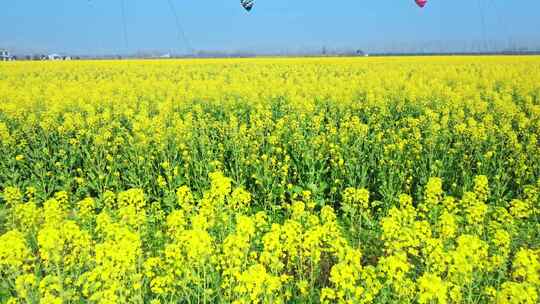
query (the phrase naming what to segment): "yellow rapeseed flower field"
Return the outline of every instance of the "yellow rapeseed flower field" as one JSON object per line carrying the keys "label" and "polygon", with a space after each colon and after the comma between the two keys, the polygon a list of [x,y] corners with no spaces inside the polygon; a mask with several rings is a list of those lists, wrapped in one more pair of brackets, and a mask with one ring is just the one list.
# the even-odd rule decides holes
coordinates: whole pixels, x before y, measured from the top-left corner
{"label": "yellow rapeseed flower field", "polygon": [[540,294],[540,57],[490,57],[284,58],[139,61],[0,62],[0,303],[476,303],[539,303]]}

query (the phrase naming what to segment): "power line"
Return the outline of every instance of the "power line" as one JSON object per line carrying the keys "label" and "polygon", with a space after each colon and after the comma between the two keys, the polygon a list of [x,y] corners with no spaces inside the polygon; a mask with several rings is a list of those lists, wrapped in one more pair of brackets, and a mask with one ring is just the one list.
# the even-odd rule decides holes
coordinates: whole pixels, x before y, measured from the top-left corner
{"label": "power line", "polygon": [[479,0],[479,6],[481,17],[481,32],[482,38],[481,45],[483,44],[484,51],[486,51],[489,49],[487,40],[486,27],[486,13],[485,11],[487,6],[484,0]]}
{"label": "power line", "polygon": [[171,1],[173,0],[167,0],[170,9],[174,17],[179,41],[185,45],[186,49],[189,54],[193,54],[195,52],[194,51],[189,42],[187,38],[184,30],[181,23],[173,2]]}
{"label": "power line", "polygon": [[122,18],[123,30],[124,42],[126,51],[128,51],[129,47],[128,40],[127,26],[126,19],[126,15],[125,0],[121,0],[121,8]]}

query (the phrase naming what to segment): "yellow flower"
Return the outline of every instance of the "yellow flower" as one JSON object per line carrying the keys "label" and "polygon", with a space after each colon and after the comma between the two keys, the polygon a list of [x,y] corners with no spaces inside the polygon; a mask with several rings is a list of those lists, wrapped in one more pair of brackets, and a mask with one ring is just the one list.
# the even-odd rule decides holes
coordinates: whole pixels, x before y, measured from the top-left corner
{"label": "yellow flower", "polygon": [[458,228],[457,224],[456,217],[450,213],[446,212],[444,212],[440,217],[439,221],[440,231],[441,238],[445,240],[449,240],[454,238],[456,234]]}
{"label": "yellow flower", "polygon": [[96,201],[92,198],[87,198],[82,200],[78,203],[79,209],[79,214],[82,218],[87,219],[95,215]]}
{"label": "yellow flower", "polygon": [[177,189],[176,193],[177,203],[181,208],[187,212],[189,212],[194,208],[193,203],[193,196],[189,187],[185,186],[182,186]]}
{"label": "yellow flower", "polygon": [[369,192],[365,189],[346,188],[343,194],[343,204],[342,208],[345,213],[353,216],[361,212],[369,212]]}
{"label": "yellow flower", "polygon": [[490,193],[489,185],[487,176],[483,175],[479,175],[474,178],[474,192],[480,201],[485,202],[486,202],[489,197]]}
{"label": "yellow flower", "polygon": [[301,280],[296,283],[296,284],[299,291],[302,296],[307,296],[308,292],[309,284],[306,280]]}
{"label": "yellow flower", "polygon": [[4,190],[3,194],[3,198],[6,202],[8,205],[12,205],[13,206],[22,203],[23,196],[19,188],[13,187],[6,187]]}
{"label": "yellow flower", "polygon": [[22,270],[24,265],[28,262],[30,262],[31,256],[31,252],[23,235],[19,231],[13,230],[0,236],[0,272],[5,273],[17,273]]}
{"label": "yellow flower", "polygon": [[430,178],[426,186],[425,194],[424,195],[424,199],[427,206],[432,206],[436,205],[441,201],[443,193],[442,186],[442,179],[433,177],[431,178]]}
{"label": "yellow flower", "polygon": [[282,58],[143,61],[107,61],[45,62],[0,64],[0,277],[0,301],[11,303],[192,303],[446,303],[537,303],[540,281],[538,240],[540,200],[540,107],[539,103],[540,57],[455,57],[343,58]]}
{"label": "yellow flower", "polygon": [[496,298],[496,302],[502,304],[534,304],[538,303],[538,294],[536,288],[532,285],[524,283],[506,282],[502,284],[501,289],[497,294]]}
{"label": "yellow flower", "polygon": [[397,284],[400,284],[402,281],[408,274],[412,267],[409,263],[406,254],[400,253],[387,257],[383,257],[379,262],[379,266],[381,270],[386,276],[388,280]]}
{"label": "yellow flower", "polygon": [[423,276],[418,279],[418,284],[419,294],[418,303],[432,303],[434,302],[439,303],[447,303],[447,287],[440,277],[437,276],[437,275],[425,273]]}
{"label": "yellow flower", "polygon": [[25,274],[18,276],[15,282],[15,289],[17,293],[19,298],[29,301],[31,300],[31,293],[35,290],[37,283],[37,282],[36,278],[34,274]]}
{"label": "yellow flower", "polygon": [[336,296],[335,291],[329,288],[323,288],[321,292],[321,294],[320,299],[321,303],[334,303],[335,298],[336,300]]}
{"label": "yellow flower", "polygon": [[527,282],[534,285],[540,285],[540,258],[539,251],[537,251],[522,248],[517,252],[512,265],[513,267],[513,277],[518,280]]}
{"label": "yellow flower", "polygon": [[246,209],[251,201],[251,194],[245,190],[241,188],[236,188],[232,193],[229,202],[229,207],[230,207],[234,210],[241,210]]}
{"label": "yellow flower", "polygon": [[527,202],[517,199],[515,199],[510,202],[510,212],[515,218],[520,219],[524,219],[528,218],[531,214],[532,210]]}

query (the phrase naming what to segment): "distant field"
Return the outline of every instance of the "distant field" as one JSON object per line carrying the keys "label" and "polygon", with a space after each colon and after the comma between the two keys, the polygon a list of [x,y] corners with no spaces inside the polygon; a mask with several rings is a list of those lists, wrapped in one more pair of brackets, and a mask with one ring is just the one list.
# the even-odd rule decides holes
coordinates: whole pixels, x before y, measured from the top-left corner
{"label": "distant field", "polygon": [[539,303],[540,285],[540,57],[455,57],[291,58],[132,61],[0,62],[0,302],[12,303],[221,303],[408,303]]}

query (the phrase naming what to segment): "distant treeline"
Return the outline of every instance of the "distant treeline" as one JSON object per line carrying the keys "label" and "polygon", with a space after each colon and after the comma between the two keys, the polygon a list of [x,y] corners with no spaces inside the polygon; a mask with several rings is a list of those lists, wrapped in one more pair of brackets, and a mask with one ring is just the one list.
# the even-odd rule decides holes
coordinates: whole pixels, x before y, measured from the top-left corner
{"label": "distant treeline", "polygon": [[371,56],[474,56],[507,55],[540,55],[540,51],[502,51],[498,52],[402,52],[404,53],[398,52],[393,52],[375,53],[369,55]]}
{"label": "distant treeline", "polygon": [[[323,53],[276,53],[260,54],[245,52],[229,53],[202,51],[195,53],[197,54],[181,55],[153,56],[149,55],[130,55],[126,56],[118,55],[108,55],[96,56],[92,55],[74,56],[68,57],[72,60],[99,60],[122,59],[168,59],[191,58],[238,58],[271,57],[351,57],[356,56],[360,57],[367,56],[453,56],[479,56],[502,55],[540,55],[540,50],[530,51],[526,50],[489,52],[381,52],[369,53],[359,50],[355,51],[347,52]],[[17,60],[48,60],[47,55],[33,55],[13,56]]]}

